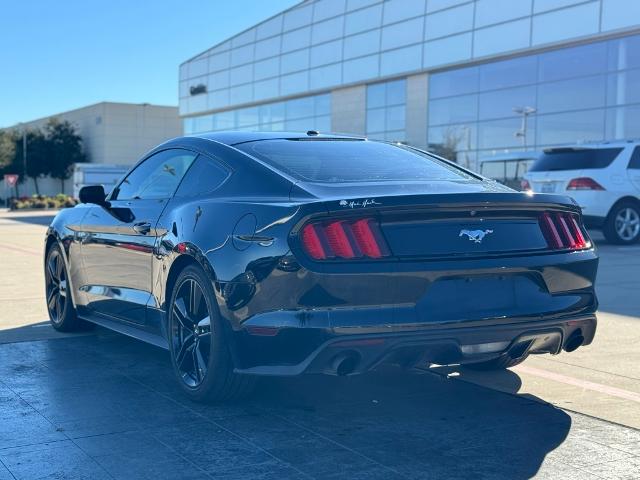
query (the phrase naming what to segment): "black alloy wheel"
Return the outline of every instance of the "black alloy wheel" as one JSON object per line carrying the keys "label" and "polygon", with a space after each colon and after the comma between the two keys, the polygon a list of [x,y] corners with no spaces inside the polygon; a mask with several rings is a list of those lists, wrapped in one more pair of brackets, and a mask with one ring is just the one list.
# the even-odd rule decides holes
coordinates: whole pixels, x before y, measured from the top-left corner
{"label": "black alloy wheel", "polygon": [[252,391],[255,381],[254,377],[235,373],[229,346],[225,339],[226,335],[218,309],[212,285],[203,270],[195,265],[191,265],[182,270],[173,286],[167,311],[168,319],[169,345],[173,367],[181,388],[192,400],[202,402],[223,401],[242,398]]}
{"label": "black alloy wheel", "polygon": [[52,326],[58,331],[67,332],[86,330],[92,327],[93,324],[81,320],[77,317],[71,296],[68,273],[66,267],[64,258],[58,245],[54,245],[48,251],[45,262],[45,289],[47,309]]}
{"label": "black alloy wheel", "polygon": [[61,323],[67,308],[67,277],[63,259],[58,249],[54,248],[47,260],[46,265],[46,298],[49,315],[52,323],[56,325]]}
{"label": "black alloy wheel", "polygon": [[210,308],[201,287],[194,278],[186,278],[178,287],[176,296],[172,306],[172,316],[174,320],[172,324],[172,341],[176,366],[184,383],[191,388],[198,387],[203,381],[207,373],[211,350],[211,317]]}

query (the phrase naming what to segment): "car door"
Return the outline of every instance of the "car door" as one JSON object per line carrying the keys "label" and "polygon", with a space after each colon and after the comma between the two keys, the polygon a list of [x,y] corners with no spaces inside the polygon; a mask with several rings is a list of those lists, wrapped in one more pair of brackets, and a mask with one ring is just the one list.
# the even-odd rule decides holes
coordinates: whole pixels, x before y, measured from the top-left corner
{"label": "car door", "polygon": [[154,300],[151,294],[153,254],[157,239],[167,232],[157,225],[159,217],[195,158],[195,153],[180,149],[168,149],[152,155],[131,171],[109,196],[107,206],[93,206],[84,218],[81,237],[81,251],[85,273],[85,283],[81,288],[86,302],[85,306],[91,313],[105,315],[129,322],[140,324],[145,322],[147,305]]}
{"label": "car door", "polygon": [[628,177],[634,188],[637,196],[640,196],[640,146],[634,148],[634,150],[631,156],[627,169]]}

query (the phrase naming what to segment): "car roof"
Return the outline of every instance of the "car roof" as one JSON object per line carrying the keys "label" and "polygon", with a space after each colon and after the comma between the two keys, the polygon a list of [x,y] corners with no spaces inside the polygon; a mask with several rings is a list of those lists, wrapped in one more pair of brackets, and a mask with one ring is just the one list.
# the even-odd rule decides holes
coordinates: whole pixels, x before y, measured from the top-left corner
{"label": "car roof", "polygon": [[281,139],[345,139],[362,140],[366,138],[364,137],[343,134],[321,133],[311,130],[307,132],[270,132],[248,131],[227,131],[203,133],[191,135],[190,136],[219,142],[230,146],[242,143],[266,140]]}

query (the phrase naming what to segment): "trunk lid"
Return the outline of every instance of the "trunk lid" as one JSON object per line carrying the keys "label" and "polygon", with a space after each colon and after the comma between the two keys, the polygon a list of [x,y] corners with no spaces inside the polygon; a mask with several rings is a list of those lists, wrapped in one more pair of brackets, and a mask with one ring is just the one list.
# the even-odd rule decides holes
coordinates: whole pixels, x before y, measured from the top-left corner
{"label": "trunk lid", "polygon": [[[544,252],[551,248],[540,223],[541,217],[545,212],[555,215],[560,212],[570,213],[580,223],[578,206],[570,198],[562,196],[524,193],[498,190],[493,193],[482,192],[403,195],[351,196],[324,202],[329,217],[375,218],[379,222],[382,233],[394,258],[409,259],[506,255],[523,252]],[[557,224],[558,231],[562,226]]]}

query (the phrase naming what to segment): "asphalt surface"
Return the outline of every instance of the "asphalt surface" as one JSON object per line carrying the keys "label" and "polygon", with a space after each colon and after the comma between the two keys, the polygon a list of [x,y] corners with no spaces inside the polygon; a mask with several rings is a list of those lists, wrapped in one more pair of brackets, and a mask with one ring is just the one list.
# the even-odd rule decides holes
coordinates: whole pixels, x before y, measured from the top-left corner
{"label": "asphalt surface", "polygon": [[0,214],[0,456],[0,480],[41,478],[268,479],[301,478],[389,479],[402,478],[505,478],[640,479],[640,294],[640,246],[624,249],[600,243],[602,259],[598,288],[601,301],[600,325],[594,344],[567,355],[533,357],[519,367],[499,374],[482,374],[454,368],[427,368],[408,373],[390,369],[363,376],[343,378],[312,376],[290,379],[264,379],[253,399],[239,404],[205,406],[189,402],[178,392],[165,351],[99,328],[82,335],[60,335],[47,326],[43,295],[42,237],[50,216],[42,213]]}

